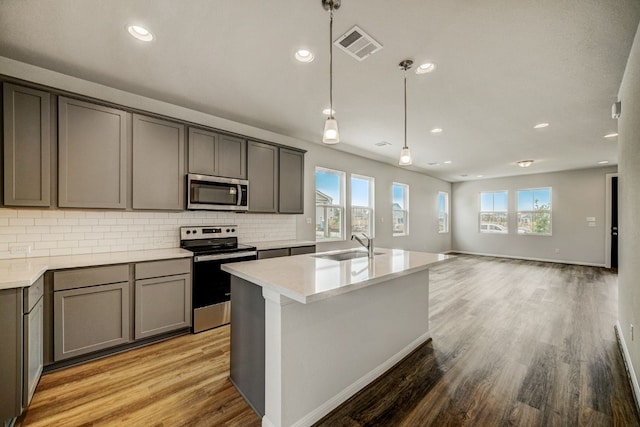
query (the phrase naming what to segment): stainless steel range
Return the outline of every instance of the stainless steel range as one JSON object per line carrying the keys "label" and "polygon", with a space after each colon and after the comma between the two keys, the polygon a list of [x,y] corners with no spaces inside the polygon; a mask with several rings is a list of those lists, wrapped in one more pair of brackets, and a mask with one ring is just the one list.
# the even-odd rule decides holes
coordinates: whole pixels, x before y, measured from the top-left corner
{"label": "stainless steel range", "polygon": [[193,333],[199,332],[229,323],[230,319],[230,275],[220,269],[223,263],[246,261],[257,259],[257,251],[255,247],[237,243],[237,225],[217,225],[215,226],[189,226],[180,228],[180,247],[194,252],[192,273]]}

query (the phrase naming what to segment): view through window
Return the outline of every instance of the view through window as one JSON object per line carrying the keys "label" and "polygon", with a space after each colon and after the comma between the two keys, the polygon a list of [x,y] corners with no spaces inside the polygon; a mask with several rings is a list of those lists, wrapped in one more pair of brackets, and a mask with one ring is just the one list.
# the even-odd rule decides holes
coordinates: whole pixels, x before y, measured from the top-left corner
{"label": "view through window", "polygon": [[444,192],[438,192],[438,233],[449,233],[449,208],[448,193]]}
{"label": "view through window", "polygon": [[400,183],[393,183],[392,188],[392,195],[393,207],[392,212],[393,216],[392,220],[393,230],[393,235],[395,236],[408,235],[408,212],[409,208],[408,203],[409,194],[409,189],[408,185]]}
{"label": "view through window", "polygon": [[343,172],[317,167],[315,172],[316,192],[315,190],[316,204],[316,240],[340,240],[344,239],[344,189],[345,173]]}
{"label": "view through window", "polygon": [[508,233],[508,195],[507,191],[496,191],[492,192],[480,192],[480,233]]}
{"label": "view through window", "polygon": [[517,218],[518,234],[548,235],[552,235],[551,194],[551,188],[540,188],[536,189],[517,190]]}
{"label": "view through window", "polygon": [[352,173],[351,178],[351,233],[365,233],[369,238],[374,238],[374,178],[353,174]]}

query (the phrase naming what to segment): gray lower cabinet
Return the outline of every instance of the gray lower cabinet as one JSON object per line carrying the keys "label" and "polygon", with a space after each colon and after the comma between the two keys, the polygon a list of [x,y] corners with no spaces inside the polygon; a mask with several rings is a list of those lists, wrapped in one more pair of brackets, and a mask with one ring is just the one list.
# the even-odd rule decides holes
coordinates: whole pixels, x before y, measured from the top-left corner
{"label": "gray lower cabinet", "polygon": [[43,279],[42,277],[30,287],[10,289],[0,291],[0,339],[2,343],[0,347],[0,411],[0,422],[6,421],[19,416],[29,404],[42,373],[43,364]]}
{"label": "gray lower cabinet", "polygon": [[308,245],[306,246],[301,246],[280,248],[260,250],[258,252],[258,259],[266,259],[271,258],[291,256],[304,254],[315,253],[316,249],[315,245]]}
{"label": "gray lower cabinet", "polygon": [[130,342],[130,299],[129,268],[128,264],[110,266],[54,271],[53,275],[54,331],[54,361],[59,361]]}
{"label": "gray lower cabinet", "polygon": [[249,140],[247,150],[247,162],[249,186],[248,200],[249,206],[249,212],[257,212],[274,213],[278,211],[278,147]]}
{"label": "gray lower cabinet", "polygon": [[126,113],[122,110],[62,97],[58,97],[58,203],[60,207],[89,208],[126,208],[127,162]]}
{"label": "gray lower cabinet", "polygon": [[191,326],[191,259],[186,258],[173,260],[148,262],[135,264],[135,339],[147,338],[158,334],[186,328]]}
{"label": "gray lower cabinet", "polygon": [[188,154],[188,167],[189,173],[218,176],[241,179],[246,179],[247,175],[246,166],[247,162],[246,155],[247,144],[246,140],[197,128],[189,128]]}
{"label": "gray lower cabinet", "polygon": [[9,206],[50,206],[51,201],[50,192],[50,173],[51,155],[50,132],[50,97],[48,93],[7,83],[3,83],[4,160],[4,205]]}
{"label": "gray lower cabinet", "polygon": [[185,155],[184,126],[179,123],[133,114],[133,198],[132,205],[133,209],[185,210],[184,194],[185,186]]}
{"label": "gray lower cabinet", "polygon": [[290,249],[290,254],[291,256],[304,254],[315,253],[316,251],[316,246],[314,245],[310,245],[306,246],[292,247]]}
{"label": "gray lower cabinet", "polygon": [[287,214],[300,214],[304,213],[304,152],[283,148],[279,148],[279,212]]}

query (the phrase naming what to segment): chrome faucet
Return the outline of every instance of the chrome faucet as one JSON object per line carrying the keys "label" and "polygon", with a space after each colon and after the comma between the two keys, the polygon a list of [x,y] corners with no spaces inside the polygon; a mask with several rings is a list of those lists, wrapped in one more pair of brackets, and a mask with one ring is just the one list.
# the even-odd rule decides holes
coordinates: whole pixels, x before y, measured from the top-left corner
{"label": "chrome faucet", "polygon": [[368,258],[373,259],[374,257],[374,246],[373,239],[368,237],[365,233],[361,233],[363,237],[367,239],[367,243],[366,244],[358,237],[354,234],[351,236],[351,240],[357,240],[357,242],[367,249],[368,253]]}

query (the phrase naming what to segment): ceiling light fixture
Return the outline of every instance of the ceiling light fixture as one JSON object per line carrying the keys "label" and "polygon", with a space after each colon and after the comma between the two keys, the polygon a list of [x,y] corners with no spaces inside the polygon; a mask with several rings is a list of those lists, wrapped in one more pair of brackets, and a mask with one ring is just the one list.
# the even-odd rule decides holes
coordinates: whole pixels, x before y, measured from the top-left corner
{"label": "ceiling light fixture", "polygon": [[313,61],[314,60],[314,56],[312,52],[306,49],[300,49],[295,52],[295,59],[299,61],[299,62],[308,63]]}
{"label": "ceiling light fixture", "polygon": [[534,162],[534,160],[523,160],[517,162],[517,165],[522,168],[527,168],[533,164]]}
{"label": "ceiling light fixture", "polygon": [[604,134],[604,138],[613,138],[618,136],[619,134],[616,132],[611,132],[613,133],[609,133],[605,135]]}
{"label": "ceiling light fixture", "polygon": [[407,145],[407,89],[406,91],[407,83],[407,70],[411,68],[413,61],[408,59],[400,62],[399,67],[403,70],[404,74],[404,144],[401,153],[399,161],[399,166],[408,166],[412,164],[412,159],[410,151]]}
{"label": "ceiling light fixture", "polygon": [[446,164],[452,164],[452,161],[448,160],[447,160],[442,163]]}
{"label": "ceiling light fixture", "polygon": [[434,63],[426,62],[428,63],[424,63],[417,67],[416,71],[416,74],[424,74],[429,73],[434,71],[436,67]]}
{"label": "ceiling light fixture", "polygon": [[441,128],[434,128],[429,131],[434,134],[438,134],[443,132],[443,129]]}
{"label": "ceiling light fixture", "polygon": [[144,27],[137,25],[128,25],[127,30],[131,36],[141,41],[148,42],[152,41],[154,37],[152,33]]}
{"label": "ceiling light fixture", "polygon": [[597,163],[602,164],[607,164],[610,162],[606,160],[602,160],[604,161],[600,161]]}
{"label": "ceiling light fixture", "polygon": [[[330,112],[334,111],[333,108],[333,89],[332,85],[333,73],[333,54],[332,56],[333,48],[333,11],[338,9],[341,4],[341,0],[322,0],[322,4],[324,9],[329,11],[330,17],[329,45],[330,49],[329,71],[330,103]],[[336,144],[340,142],[338,126],[337,120],[335,118],[331,113],[325,123],[323,135],[323,143],[328,144]]]}
{"label": "ceiling light fixture", "polygon": [[534,124],[534,129],[538,129],[545,128],[549,126],[549,123],[539,123],[535,125]]}

